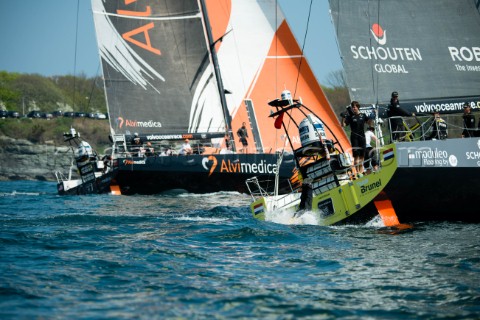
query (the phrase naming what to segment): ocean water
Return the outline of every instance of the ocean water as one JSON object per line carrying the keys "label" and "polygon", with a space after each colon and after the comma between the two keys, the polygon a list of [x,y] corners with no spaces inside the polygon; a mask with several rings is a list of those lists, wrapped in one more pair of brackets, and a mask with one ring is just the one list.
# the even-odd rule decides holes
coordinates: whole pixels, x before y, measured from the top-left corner
{"label": "ocean water", "polygon": [[0,319],[480,319],[480,225],[459,223],[417,223],[412,230],[398,234],[385,233],[377,223],[336,227],[321,227],[310,225],[293,225],[256,221],[249,213],[249,197],[238,193],[219,193],[203,195],[174,193],[152,196],[57,196],[54,182],[0,182]]}

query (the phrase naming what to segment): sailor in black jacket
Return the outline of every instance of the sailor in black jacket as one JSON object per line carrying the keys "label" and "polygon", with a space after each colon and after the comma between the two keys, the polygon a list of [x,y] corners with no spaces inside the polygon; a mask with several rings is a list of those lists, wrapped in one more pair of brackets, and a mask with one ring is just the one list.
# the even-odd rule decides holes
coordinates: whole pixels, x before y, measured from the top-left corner
{"label": "sailor in black jacket", "polygon": [[415,116],[415,113],[409,113],[400,107],[399,96],[398,92],[394,91],[391,95],[391,99],[388,108],[388,116],[390,119],[391,128],[392,136],[393,141],[398,141],[399,138],[404,135],[404,131],[406,130],[403,125],[403,119],[399,117]]}
{"label": "sailor in black jacket", "polygon": [[342,122],[342,126],[350,125],[351,131],[350,137],[352,148],[352,152],[354,159],[354,164],[356,168],[357,172],[363,174],[364,169],[363,164],[366,145],[365,134],[365,124],[367,123],[368,119],[366,115],[359,112],[360,104],[356,101],[352,101],[351,105],[352,113],[351,115],[345,117]]}
{"label": "sailor in black jacket", "polygon": [[447,127],[447,123],[440,117],[440,113],[438,111],[434,111],[434,120],[432,126],[432,131],[429,137],[427,137],[427,140],[443,140],[447,139],[448,133]]}
{"label": "sailor in black jacket", "polygon": [[474,137],[475,135],[475,117],[471,112],[471,108],[470,104],[466,102],[464,105],[464,112],[463,119],[464,129],[462,133],[462,138]]}

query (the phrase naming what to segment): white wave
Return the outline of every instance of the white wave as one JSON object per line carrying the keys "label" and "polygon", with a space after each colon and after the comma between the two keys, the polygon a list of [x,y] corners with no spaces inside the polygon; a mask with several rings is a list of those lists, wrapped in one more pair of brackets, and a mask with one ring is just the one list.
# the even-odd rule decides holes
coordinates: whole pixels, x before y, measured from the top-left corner
{"label": "white wave", "polygon": [[386,227],[380,215],[377,215],[364,225],[367,227],[380,228]]}
{"label": "white wave", "polygon": [[193,217],[181,216],[183,217],[179,217],[175,218],[175,220],[182,221],[189,221],[202,222],[206,221],[207,222],[222,222],[230,220],[227,218],[208,218],[196,216],[197,217]]}
{"label": "white wave", "polygon": [[280,224],[291,225],[319,225],[319,219],[318,215],[311,211],[307,211],[300,215],[298,214],[294,217],[295,213],[290,210],[276,210],[266,214],[265,220],[268,221]]}
{"label": "white wave", "polygon": [[0,196],[5,196],[3,197],[12,196],[38,196],[41,194],[37,192],[21,192],[13,191],[10,193],[0,193]]}

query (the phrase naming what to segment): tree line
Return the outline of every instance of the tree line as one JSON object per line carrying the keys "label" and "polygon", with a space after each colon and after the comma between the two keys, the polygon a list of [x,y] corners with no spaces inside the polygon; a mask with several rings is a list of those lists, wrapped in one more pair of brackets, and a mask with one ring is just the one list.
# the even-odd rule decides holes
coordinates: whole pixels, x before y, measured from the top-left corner
{"label": "tree line", "polygon": [[[5,109],[9,111],[16,111],[22,114],[26,114],[30,111],[35,110],[46,112],[52,112],[57,110],[66,111],[79,111],[89,113],[94,113],[99,112],[106,113],[105,95],[103,85],[103,80],[99,77],[93,77],[89,78],[82,74],[78,76],[67,75],[47,77],[36,74],[29,74],[11,73],[4,71],[0,71],[0,109]],[[322,85],[322,88],[336,113],[339,114],[350,102],[347,88],[343,76],[342,70],[330,72],[327,78],[327,85]]]}
{"label": "tree line", "polygon": [[[84,75],[76,76],[71,75],[47,77],[36,74],[29,74],[11,73],[4,71],[0,71],[0,108],[25,114],[33,110],[38,110],[43,112],[66,111],[93,113],[99,112],[107,113],[102,79],[98,77],[89,78]],[[87,119],[74,119],[61,117],[47,121],[42,120],[36,121],[24,118],[0,121],[0,134],[14,138],[20,138],[29,140],[35,143],[43,143],[47,141],[52,141],[56,144],[63,144],[62,133],[68,131],[70,126],[74,126],[91,145],[106,147],[110,144],[108,140],[109,130],[108,121],[99,121]],[[328,86],[321,86],[335,112],[338,116],[350,102],[348,91],[343,78],[342,70],[330,73],[327,79]]]}
{"label": "tree line", "polygon": [[106,108],[105,99],[102,80],[98,77],[89,78],[84,75],[74,76],[71,75],[47,77],[36,74],[31,74],[11,73],[4,71],[0,71],[0,108],[9,111],[16,111],[22,114],[26,114],[30,111],[36,110],[46,112],[52,112],[57,110],[64,111],[99,112],[106,113]]}

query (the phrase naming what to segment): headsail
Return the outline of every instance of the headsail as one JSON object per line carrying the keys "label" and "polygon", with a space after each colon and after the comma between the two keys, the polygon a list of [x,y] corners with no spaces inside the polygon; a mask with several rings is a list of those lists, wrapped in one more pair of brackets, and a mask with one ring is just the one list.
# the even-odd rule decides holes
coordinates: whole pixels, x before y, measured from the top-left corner
{"label": "headsail", "polygon": [[480,108],[480,25],[480,14],[477,0],[387,0],[377,1],[361,0],[351,1],[329,0],[331,12],[341,52],[351,99],[359,101],[363,104],[378,103],[388,103],[391,92],[398,91],[401,97],[402,107],[416,113],[428,113],[438,108],[442,113],[463,112],[463,102],[470,102],[472,107]]}
{"label": "headsail", "polygon": [[[250,123],[249,128],[254,135],[249,136],[249,145],[255,145],[258,152],[273,152],[283,147],[282,131],[274,129],[274,119],[268,117],[272,111],[266,103],[279,96],[284,89],[290,90],[295,98],[300,98],[316,112],[337,137],[343,146],[349,146],[348,140],[302,52],[280,8],[275,0],[208,0],[207,4],[215,39],[225,35],[217,48],[224,87],[233,93],[227,95],[227,102],[233,120],[232,127],[234,131],[244,122]],[[301,146],[297,131],[289,133],[296,147]],[[298,123],[303,119],[297,119]]]}
{"label": "headsail", "polygon": [[225,132],[225,125],[221,103],[211,60],[200,7],[197,0],[173,0],[135,1],[115,0],[92,0],[92,4],[98,44],[101,57],[111,127],[114,133],[139,132],[143,134],[169,135],[173,134]]}

